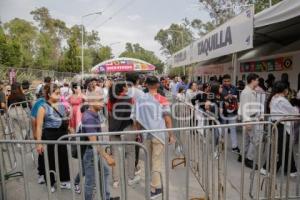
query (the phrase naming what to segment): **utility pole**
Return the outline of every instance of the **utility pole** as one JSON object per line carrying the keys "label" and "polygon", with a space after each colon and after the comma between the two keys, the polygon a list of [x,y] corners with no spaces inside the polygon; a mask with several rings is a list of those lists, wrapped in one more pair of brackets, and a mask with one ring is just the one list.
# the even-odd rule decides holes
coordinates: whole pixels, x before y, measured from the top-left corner
{"label": "utility pole", "polygon": [[101,12],[94,12],[92,13],[91,13],[81,16],[81,82],[83,85],[84,69],[84,30],[83,19],[86,17],[93,15],[100,15],[103,13]]}

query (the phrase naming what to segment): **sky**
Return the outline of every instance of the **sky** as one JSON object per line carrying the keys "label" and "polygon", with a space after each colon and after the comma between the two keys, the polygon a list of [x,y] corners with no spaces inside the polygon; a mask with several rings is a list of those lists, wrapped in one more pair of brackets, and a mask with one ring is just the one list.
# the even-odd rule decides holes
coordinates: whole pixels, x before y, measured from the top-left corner
{"label": "sky", "polygon": [[160,45],[154,38],[157,32],[162,28],[166,28],[172,23],[179,23],[184,18],[192,19],[197,18],[205,21],[209,19],[208,15],[205,11],[200,9],[198,4],[198,0],[0,0],[0,20],[4,23],[16,17],[28,20],[33,21],[30,11],[43,6],[48,8],[52,17],[60,19],[66,22],[69,27],[75,24],[81,24],[81,16],[91,13],[101,11],[103,15],[95,15],[83,18],[83,24],[90,30],[97,30],[100,36],[101,44],[110,46],[113,50],[114,55],[117,56],[124,50],[126,42],[136,43],[140,43],[142,47],[148,50],[154,51],[157,56],[163,60],[166,58],[161,54]]}

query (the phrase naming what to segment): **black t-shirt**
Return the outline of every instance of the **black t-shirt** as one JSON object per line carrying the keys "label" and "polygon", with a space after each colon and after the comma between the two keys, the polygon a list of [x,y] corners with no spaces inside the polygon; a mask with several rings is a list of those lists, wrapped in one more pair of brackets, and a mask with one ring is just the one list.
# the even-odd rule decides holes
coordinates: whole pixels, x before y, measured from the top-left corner
{"label": "black t-shirt", "polygon": [[1,114],[4,112],[1,110],[5,108],[1,107],[3,106],[1,105],[6,103],[5,94],[3,91],[0,91],[0,111],[1,109],[0,114]]}

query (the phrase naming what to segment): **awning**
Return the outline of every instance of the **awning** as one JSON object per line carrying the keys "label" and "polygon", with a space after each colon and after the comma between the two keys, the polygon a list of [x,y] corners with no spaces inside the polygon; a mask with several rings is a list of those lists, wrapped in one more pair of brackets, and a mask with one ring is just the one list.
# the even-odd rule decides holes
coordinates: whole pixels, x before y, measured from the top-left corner
{"label": "awning", "polygon": [[275,51],[276,50],[281,48],[282,46],[276,43],[266,43],[268,44],[264,44],[253,49],[242,55],[237,59],[241,61],[245,60],[254,59],[263,56],[269,55]]}
{"label": "awning", "polygon": [[255,15],[255,19],[254,24],[255,28],[261,27],[285,21],[296,17],[300,15],[300,1],[298,0],[285,0],[259,13]]}
{"label": "awning", "polygon": [[[290,45],[296,41],[300,40],[300,0],[285,0],[259,13],[254,16],[254,37],[253,41],[254,45],[254,48],[249,50],[243,51],[238,53],[238,57],[243,59],[250,59],[255,57],[264,56],[270,54],[274,51],[285,48],[288,51],[285,47]],[[206,61],[200,62],[196,65],[201,66],[208,65],[214,63],[224,63],[224,56],[221,57],[212,59]],[[232,58],[232,55],[227,55],[225,59],[226,61]]]}

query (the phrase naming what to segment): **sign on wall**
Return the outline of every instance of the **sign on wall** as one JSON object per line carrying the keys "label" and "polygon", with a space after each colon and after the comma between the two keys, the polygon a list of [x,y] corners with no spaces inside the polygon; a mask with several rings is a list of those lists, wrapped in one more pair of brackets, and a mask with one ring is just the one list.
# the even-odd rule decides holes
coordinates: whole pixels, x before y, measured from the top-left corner
{"label": "sign on wall", "polygon": [[265,72],[280,71],[284,71],[291,70],[293,65],[293,58],[291,57],[281,57],[272,59],[257,61],[241,63],[240,66],[240,71],[241,73],[254,72]]}
{"label": "sign on wall", "polygon": [[254,13],[253,8],[249,8],[227,22],[212,31],[203,37],[195,41],[191,44],[183,49],[175,53],[171,58],[172,67],[175,67],[187,65],[194,63],[203,61],[222,56],[241,51],[248,49],[253,48],[253,31],[254,27],[253,23]]}

